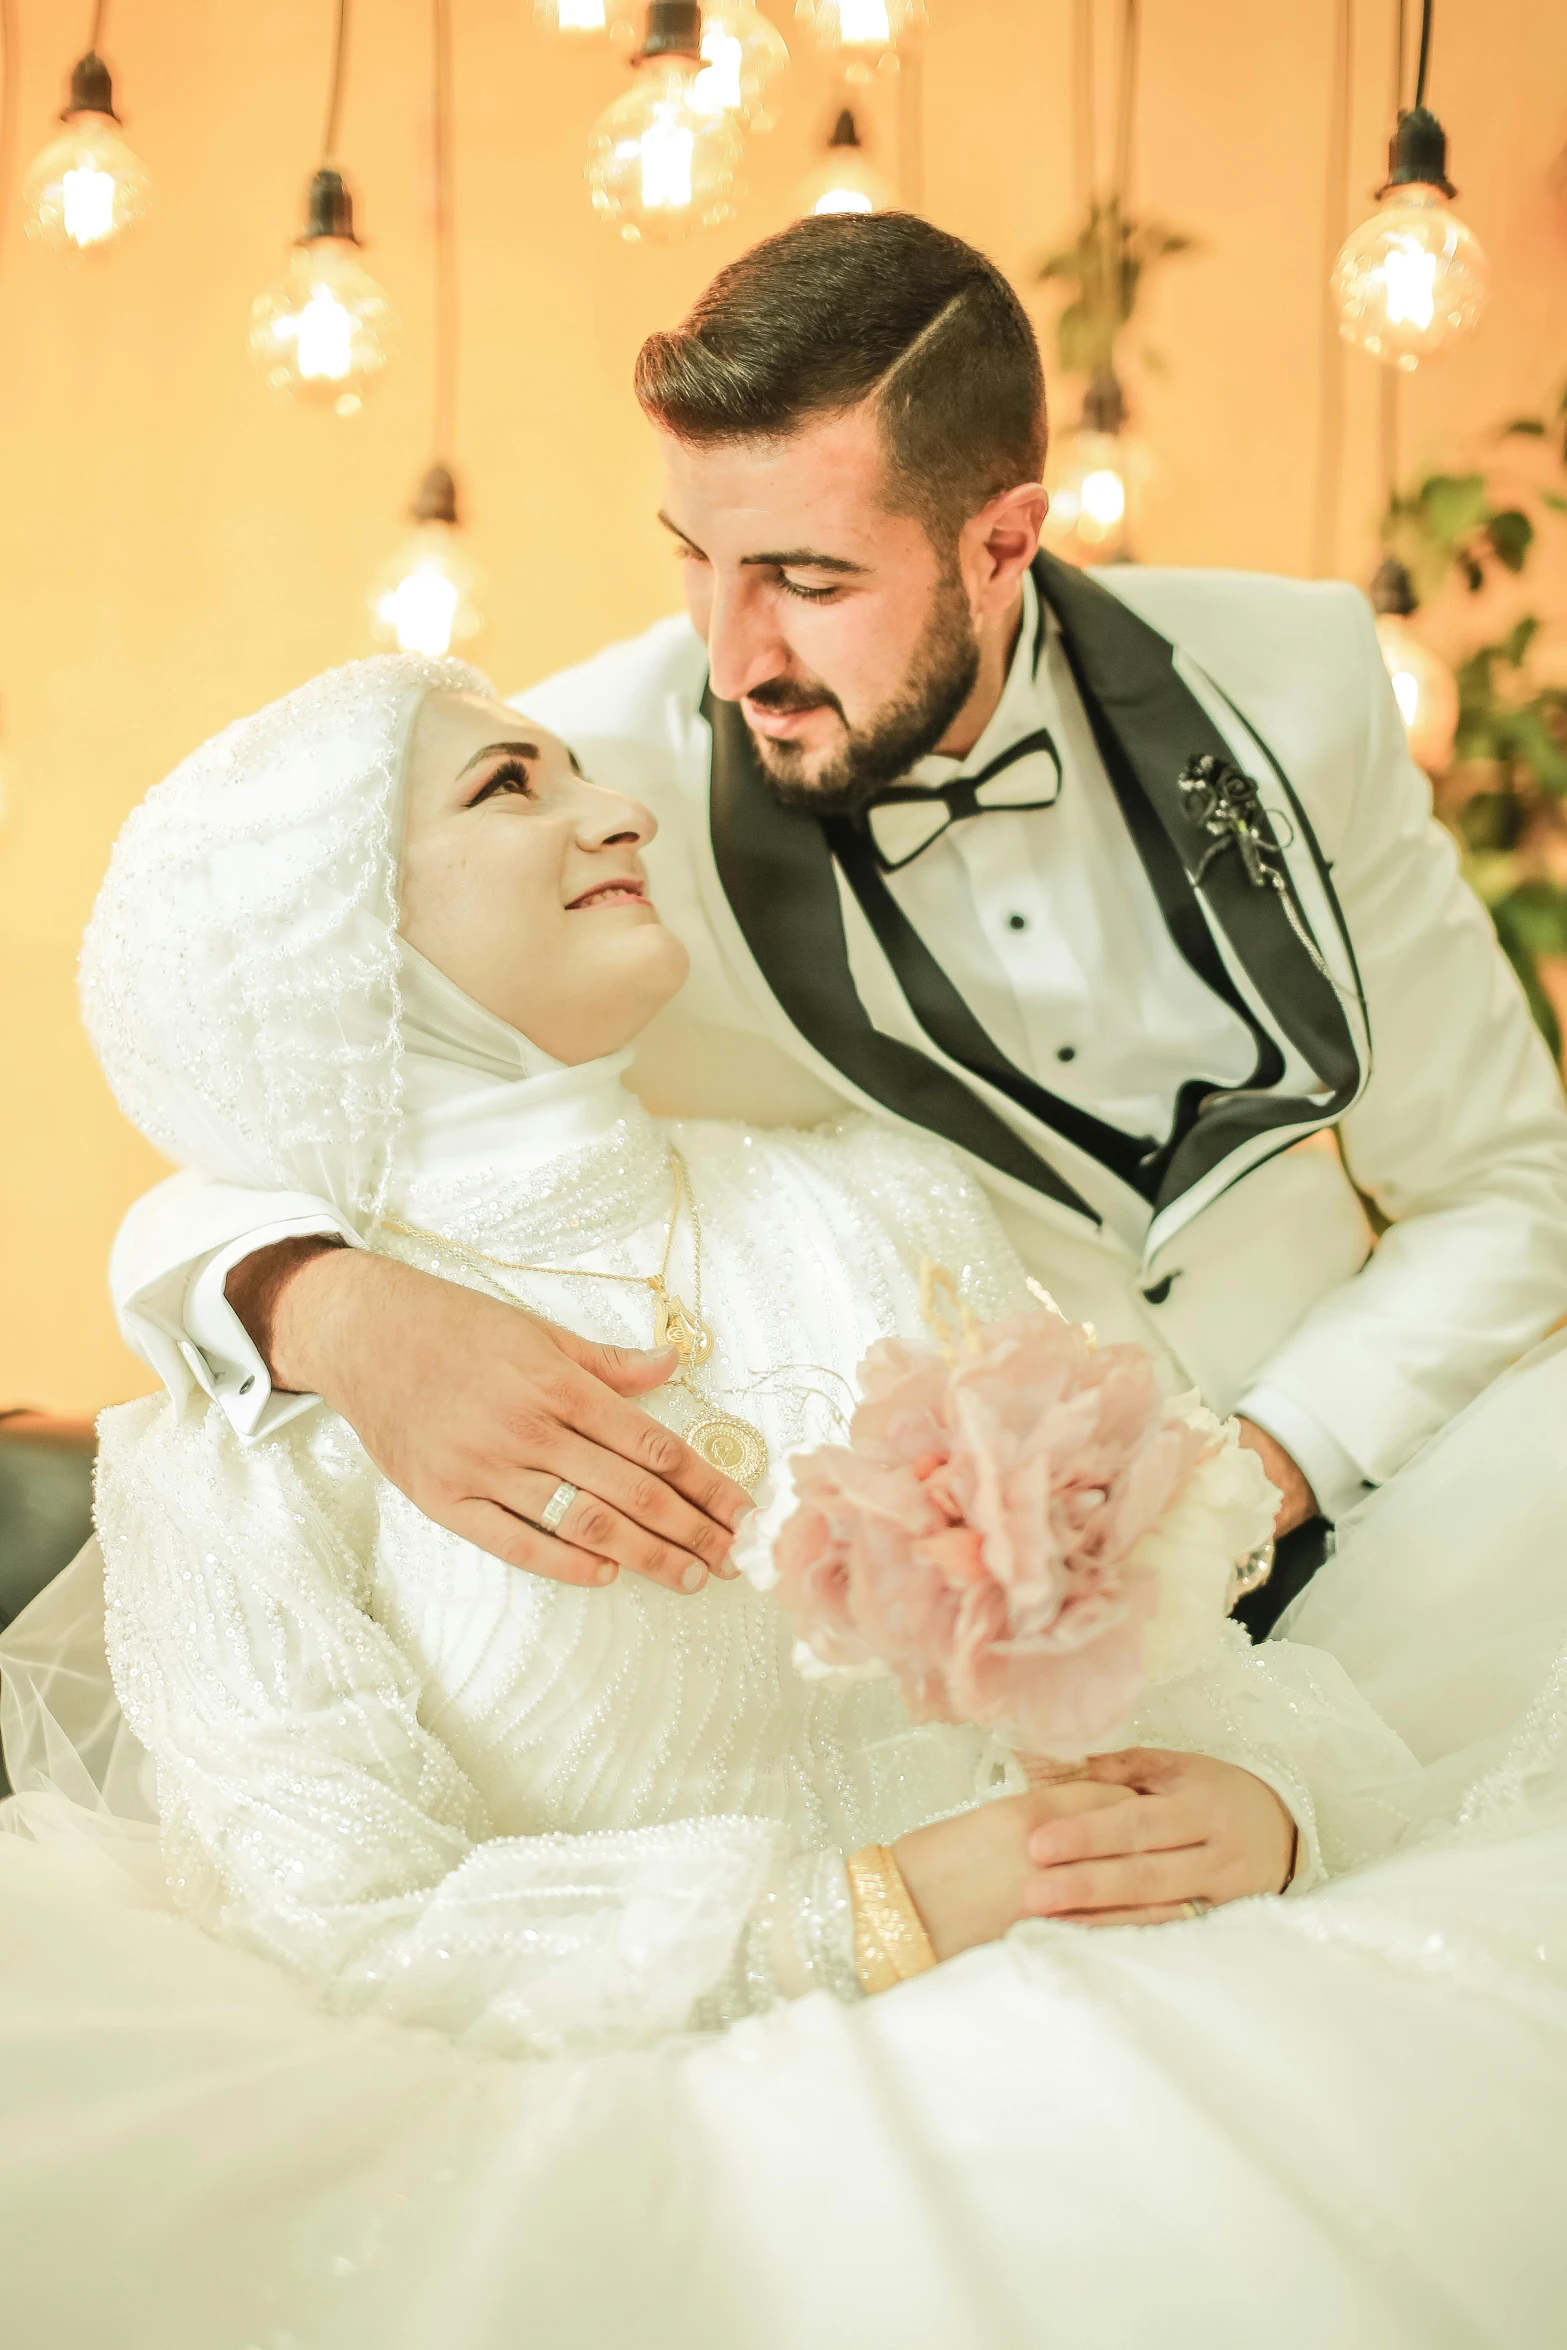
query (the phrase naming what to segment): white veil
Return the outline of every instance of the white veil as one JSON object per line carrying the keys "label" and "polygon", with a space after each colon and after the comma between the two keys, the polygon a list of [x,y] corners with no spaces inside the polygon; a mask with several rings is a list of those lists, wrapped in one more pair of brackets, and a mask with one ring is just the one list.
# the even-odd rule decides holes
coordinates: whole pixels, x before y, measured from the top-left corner
{"label": "white veil", "polygon": [[487,679],[456,662],[393,654],[332,670],[213,737],[149,793],[122,829],[88,926],[80,971],[86,1032],[122,1110],[169,1160],[246,1186],[293,1189],[329,1199],[357,1225],[373,1218],[384,1188],[400,1093],[397,885],[403,763],[418,708],[432,689],[494,694]]}
{"label": "white veil", "polygon": [[[124,824],[87,928],[81,964],[83,1019],[121,1109],[167,1158],[246,1185],[303,1190],[328,1199],[363,1232],[372,1228],[386,1179],[402,1093],[402,1008],[408,997],[412,1045],[504,1067],[508,1042],[519,1070],[548,1059],[465,998],[397,937],[397,878],[405,753],[422,700],[433,689],[494,695],[481,673],[455,662],[400,655],[367,659],[324,674],[210,739],[153,789]],[[103,1564],[95,1538],[0,1639],[0,1734],[14,1791],[5,1824],[40,1835],[92,1836],[141,1879],[156,1871],[156,1798],[145,1753],[124,1720],[105,1664]]]}

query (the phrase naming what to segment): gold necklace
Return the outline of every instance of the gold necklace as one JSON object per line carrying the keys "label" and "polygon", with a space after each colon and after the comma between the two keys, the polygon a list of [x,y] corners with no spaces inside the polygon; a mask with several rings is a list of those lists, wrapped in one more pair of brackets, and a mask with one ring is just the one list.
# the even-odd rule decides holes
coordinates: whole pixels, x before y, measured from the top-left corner
{"label": "gold necklace", "polygon": [[[504,1260],[450,1238],[384,1217],[382,1230],[444,1248],[481,1267],[520,1275],[583,1278],[646,1288],[655,1300],[654,1343],[675,1349],[681,1366],[668,1384],[686,1392],[699,1414],[683,1432],[684,1439],[708,1464],[750,1492],[758,1484],[769,1466],[769,1449],[763,1433],[748,1421],[713,1406],[696,1386],[691,1373],[710,1359],[714,1337],[702,1314],[702,1248],[700,1223],[687,1165],[672,1143],[668,1148],[674,1179],[673,1207],[659,1270],[651,1275],[622,1274]],[[683,1205],[688,1212],[692,1228],[694,1305],[690,1307],[668,1286],[669,1265]]]}

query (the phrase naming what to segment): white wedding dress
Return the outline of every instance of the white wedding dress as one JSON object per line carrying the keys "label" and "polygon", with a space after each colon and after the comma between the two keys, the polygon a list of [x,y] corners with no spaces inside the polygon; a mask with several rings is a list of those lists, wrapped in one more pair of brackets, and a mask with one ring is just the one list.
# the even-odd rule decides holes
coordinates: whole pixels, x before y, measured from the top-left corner
{"label": "white wedding dress", "polygon": [[[93,1550],[0,1643],[14,1799],[0,1841],[0,2275],[16,2340],[119,2350],[491,2350],[523,2340],[584,2350],[983,2350],[1131,2342],[1526,2346],[1556,2341],[1567,2266],[1554,2217],[1567,2124],[1567,1490],[1560,1457],[1567,1349],[1557,1340],[1511,1374],[1364,1511],[1277,1641],[1225,1633],[1205,1667],[1152,1694],[1134,1738],[1221,1755],[1269,1780],[1301,1827],[1293,1889],[1172,1928],[1100,1932],[1038,1923],[869,2003],[854,1985],[841,1855],[1017,1783],[1006,1751],[978,1732],[912,1726],[886,1683],[802,1682],[776,1601],[742,1581],[683,1600],[634,1580],[587,1594],[523,1578],[421,1518],[323,1409],[246,1448],[216,1408],[181,1417],[164,1398],[105,1415],[97,1556]],[[762,1428],[775,1459],[830,1432],[870,1341],[919,1328],[920,1261],[947,1263],[984,1316],[1019,1303],[1020,1273],[982,1198],[944,1149],[861,1122],[817,1137],[659,1124],[622,1092],[615,1062],[561,1071],[392,942],[384,917],[385,800],[427,664],[368,663],[199,753],[116,861],[85,964],[95,1041],[128,1106],[164,1145],[199,1104],[203,1145],[252,1177],[328,1173],[380,1248],[534,1305],[590,1336],[646,1344],[647,1296],[583,1272],[649,1273],[661,1259],[680,1147],[700,1214],[702,1299],[717,1340],[703,1392]],[[191,952],[199,905],[167,882],[185,939],[172,976],[144,916],[161,857],[188,877],[207,822],[222,842],[224,924],[245,898],[246,968],[225,999],[222,954]],[[293,1056],[239,1032],[158,1078],[144,1014],[153,983],[171,1036],[188,1001],[211,1040],[226,1009],[295,1023]],[[342,946],[330,1020],[254,986],[273,932],[298,946],[305,901],[321,958]],[[579,1267],[567,1278],[486,1271],[480,1258]],[[302,811],[287,860],[274,853],[297,771]],[[690,1297],[697,1272],[685,1222],[671,1276]],[[246,812],[268,856],[235,875]],[[692,1404],[669,1390],[653,1404],[679,1426]]]}

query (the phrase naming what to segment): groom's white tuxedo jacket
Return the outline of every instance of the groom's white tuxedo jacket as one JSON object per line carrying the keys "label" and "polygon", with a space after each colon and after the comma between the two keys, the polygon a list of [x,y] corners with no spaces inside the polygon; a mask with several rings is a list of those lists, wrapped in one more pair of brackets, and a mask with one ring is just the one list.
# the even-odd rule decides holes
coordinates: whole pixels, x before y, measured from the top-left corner
{"label": "groom's white tuxedo jacket", "polygon": [[[739,711],[710,697],[704,647],[684,620],[667,621],[518,697],[518,705],[571,743],[589,775],[649,802],[661,826],[648,860],[659,908],[692,949],[691,980],[642,1041],[635,1078],[657,1111],[808,1123],[856,1109],[944,1137],[985,1184],[1026,1262],[1070,1314],[1147,1345],[1221,1412],[1242,1407],[1281,1438],[1333,1514],[1389,1473],[1567,1310],[1567,1106],[1548,1057],[1411,761],[1364,601],[1353,589],[1227,574],[1126,569],[1091,577],[1039,559],[1003,710],[963,769],[933,761],[915,780],[974,773],[1046,712],[1051,752],[1015,769],[1011,810],[969,820],[904,870],[885,870],[864,827],[779,808],[764,788]],[[221,1296],[226,1270],[263,1237],[344,1226],[325,1202],[240,1192],[187,1173],[137,1204],[116,1243],[113,1284],[126,1335],[181,1396],[195,1384],[219,1396],[243,1432],[261,1432],[288,1411]],[[1252,809],[1262,853],[1203,829],[1178,779],[1206,753]],[[954,861],[957,840],[1018,874],[1022,911],[999,916],[982,857]],[[1047,1052],[1048,1005],[1076,1000],[1086,1069],[1072,1044]]]}

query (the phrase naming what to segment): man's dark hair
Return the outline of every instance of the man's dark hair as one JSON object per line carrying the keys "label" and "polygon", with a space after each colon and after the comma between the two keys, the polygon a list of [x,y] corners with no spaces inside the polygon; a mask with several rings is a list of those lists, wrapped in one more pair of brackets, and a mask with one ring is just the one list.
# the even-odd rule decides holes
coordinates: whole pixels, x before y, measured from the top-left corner
{"label": "man's dark hair", "polygon": [[720,273],[679,328],[651,335],[639,354],[634,385],[644,412],[679,439],[692,443],[785,437],[813,419],[876,402],[893,506],[918,516],[935,542],[953,541],[965,522],[999,492],[1041,477],[1046,443],[1045,386],[1037,343],[1027,314],[1001,272],[975,249],[912,214],[812,216],[757,245]]}

